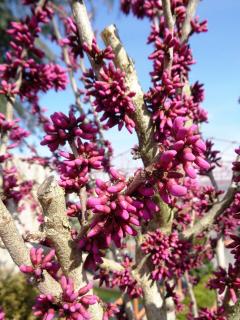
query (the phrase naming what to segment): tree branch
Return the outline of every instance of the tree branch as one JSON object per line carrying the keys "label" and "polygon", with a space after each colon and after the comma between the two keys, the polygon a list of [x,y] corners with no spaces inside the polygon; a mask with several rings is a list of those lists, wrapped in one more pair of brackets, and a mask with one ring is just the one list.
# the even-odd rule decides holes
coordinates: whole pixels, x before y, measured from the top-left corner
{"label": "tree branch", "polygon": [[[70,230],[71,230],[67,217],[66,212],[65,197],[64,190],[58,185],[53,176],[51,176],[45,180],[38,190],[38,198],[42,206],[45,218],[44,219],[44,230],[46,234],[46,238],[52,242],[56,252],[57,257],[64,274],[73,280],[76,289],[86,284],[87,280],[86,273],[83,267],[82,253],[77,248],[71,236]],[[101,320],[103,313],[102,306],[98,303],[90,306],[89,310],[91,314],[91,319],[96,320]]]}
{"label": "tree branch", "polygon": [[151,120],[151,115],[147,110],[144,101],[144,94],[140,85],[138,79],[134,64],[132,60],[128,55],[125,49],[122,44],[117,30],[115,25],[111,25],[104,29],[101,35],[104,42],[106,46],[110,45],[115,55],[114,63],[116,67],[120,68],[126,75],[125,77],[128,88],[137,94],[132,98],[135,108],[134,119],[136,126],[136,131],[138,136],[140,152],[144,165],[147,166],[151,163],[157,152],[157,147],[154,141],[153,134],[154,127]]}
{"label": "tree branch", "polygon": [[70,232],[71,229],[67,217],[66,212],[65,197],[64,190],[58,185],[53,176],[51,176],[45,180],[39,188],[37,195],[43,209],[44,215],[44,230],[46,234],[46,238],[50,240],[55,248],[57,257],[64,274],[72,278],[76,286],[79,287],[86,280],[86,276],[84,274],[82,266],[82,258],[81,253],[75,247]]}
{"label": "tree branch", "polygon": [[106,258],[102,258],[103,262],[100,264],[100,268],[105,270],[108,271],[115,271],[120,272],[125,270],[123,266],[119,263],[113,260]]}
{"label": "tree branch", "polygon": [[199,1],[200,0],[189,0],[186,12],[186,17],[182,27],[181,40],[182,43],[187,42],[189,36],[191,32],[191,21],[195,15]]}
{"label": "tree branch", "polygon": [[204,216],[196,223],[191,227],[186,229],[187,230],[183,231],[182,236],[185,238],[189,238],[211,227],[216,217],[223,213],[226,210],[233,200],[237,189],[236,187],[230,186],[223,199],[215,204],[213,206],[206,214],[205,216]]}
{"label": "tree branch", "polygon": [[172,34],[174,27],[174,21],[171,9],[171,1],[169,0],[162,0],[162,4],[163,10],[164,15],[167,26],[167,27]]}
{"label": "tree branch", "polygon": [[[29,251],[24,242],[19,232],[11,215],[1,200],[0,201],[0,237],[5,247],[9,253],[13,261],[17,266],[24,265],[32,265],[29,254]],[[61,292],[61,288],[59,284],[44,270],[43,277],[44,275],[43,281],[38,284],[38,288],[41,293],[46,294],[52,294],[55,296],[60,296]]]}
{"label": "tree branch", "polygon": [[[170,33],[173,35],[174,29],[174,20],[171,9],[171,4],[170,0],[162,0],[163,13],[164,15],[167,27]],[[170,71],[172,66],[173,56],[173,47],[171,47],[165,55],[164,60],[164,69],[168,71]]]}
{"label": "tree branch", "polygon": [[187,271],[185,273],[185,278],[187,286],[188,292],[190,297],[191,305],[193,316],[197,318],[199,316],[198,312],[198,308],[196,298],[194,293],[193,286],[189,279],[189,275]]}

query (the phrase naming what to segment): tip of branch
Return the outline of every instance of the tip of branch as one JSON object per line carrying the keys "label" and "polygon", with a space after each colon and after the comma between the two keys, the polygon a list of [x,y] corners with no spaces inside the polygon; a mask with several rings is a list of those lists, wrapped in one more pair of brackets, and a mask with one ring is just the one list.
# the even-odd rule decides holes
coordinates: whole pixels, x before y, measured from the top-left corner
{"label": "tip of branch", "polygon": [[48,176],[44,181],[39,187],[37,193],[37,195],[39,199],[50,195],[50,194],[61,191],[63,193],[64,193],[63,189],[59,186],[54,176]]}

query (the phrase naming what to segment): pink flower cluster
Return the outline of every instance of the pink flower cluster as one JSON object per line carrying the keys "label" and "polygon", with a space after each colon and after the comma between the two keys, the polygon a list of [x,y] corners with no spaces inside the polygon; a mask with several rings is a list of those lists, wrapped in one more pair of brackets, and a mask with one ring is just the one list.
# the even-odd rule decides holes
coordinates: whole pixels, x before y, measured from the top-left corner
{"label": "pink flower cluster", "polygon": [[93,169],[98,170],[103,168],[102,164],[104,159],[104,148],[99,148],[97,144],[89,142],[82,143],[80,139],[77,139],[76,146],[76,150],[78,155],[76,158],[74,154],[62,151],[59,152],[60,155],[67,160],[65,160],[58,165],[58,169],[61,175],[60,178],[60,185],[65,188],[65,190],[73,192],[77,192],[88,180],[88,174],[92,168]]}
{"label": "pink flower cluster", "polygon": [[88,284],[77,291],[74,290],[74,286],[72,280],[63,276],[60,281],[62,292],[61,301],[56,301],[54,297],[50,295],[45,295],[41,294],[37,299],[35,304],[33,308],[35,316],[40,317],[45,320],[50,320],[54,319],[57,315],[67,320],[90,320],[90,315],[87,310],[89,306],[94,304],[98,302],[99,300],[95,295],[87,294],[92,288],[92,284]]}
{"label": "pink flower cluster", "polygon": [[23,197],[28,197],[33,185],[33,181],[26,181],[20,182],[19,179],[17,169],[16,167],[11,167],[11,168],[3,170],[3,196],[4,200],[8,201],[9,199],[13,200],[15,204],[18,204]]}
{"label": "pink flower cluster", "polygon": [[[18,146],[23,140],[29,136],[29,132],[22,128],[18,126],[19,119],[14,120],[10,121],[7,121],[5,115],[1,113],[0,114],[0,129],[2,137],[4,136],[2,135],[8,134],[9,138],[12,142],[7,146],[7,150],[12,149]],[[8,152],[0,156],[0,162],[3,162],[12,156],[8,153]]]}
{"label": "pink flower cluster", "polygon": [[119,313],[119,308],[113,303],[108,303],[104,309],[103,319],[101,320],[108,320],[112,318],[112,317],[118,313]]}
{"label": "pink flower cluster", "polygon": [[[41,91],[45,92],[50,89],[54,89],[57,90],[66,88],[67,80],[66,71],[59,65],[52,63],[43,63],[44,52],[36,46],[35,41],[39,36],[42,29],[41,24],[47,24],[51,19],[53,15],[53,11],[46,2],[42,7],[37,7],[37,2],[27,1],[25,4],[32,4],[31,10],[31,14],[24,19],[23,20],[11,22],[10,28],[7,31],[11,39],[10,43],[10,49],[6,54],[5,63],[0,65],[0,74],[1,78],[0,93],[7,96],[11,95],[12,96],[18,94],[23,102],[29,102],[32,107],[33,112],[39,114],[39,120],[44,120],[43,111],[40,107],[38,101],[38,93]],[[17,80],[21,73],[21,84],[19,89],[16,89]]]}
{"label": "pink flower cluster", "polygon": [[185,123],[184,118],[178,116],[174,121],[172,127],[172,140],[167,140],[167,150],[162,153],[159,161],[156,165],[158,172],[158,186],[161,197],[165,202],[170,203],[171,199],[170,196],[184,196],[188,190],[181,183],[181,179],[184,175],[193,179],[196,178],[197,173],[196,169],[201,169],[208,170],[210,166],[204,158],[204,153],[206,150],[205,144],[202,140],[195,125],[187,126]]}
{"label": "pink flower cluster", "polygon": [[120,131],[124,124],[130,133],[132,132],[135,126],[135,124],[132,118],[135,108],[133,104],[132,99],[135,95],[135,93],[128,90],[125,83],[125,73],[119,69],[116,69],[113,63],[111,61],[108,65],[104,64],[99,73],[99,80],[96,79],[92,69],[84,73],[84,79],[86,91],[86,96],[93,96],[95,99],[93,104],[96,108],[96,112],[104,112],[100,120],[103,121],[107,119],[107,127],[111,128],[117,124]]}
{"label": "pink flower cluster", "polygon": [[62,147],[67,142],[74,141],[74,137],[79,137],[83,139],[90,140],[95,140],[95,136],[98,131],[97,127],[93,123],[85,122],[85,116],[83,115],[76,117],[71,109],[68,116],[61,112],[55,112],[51,117],[51,123],[50,121],[45,124],[44,127],[46,134],[40,145],[48,145],[49,149],[53,152],[57,150],[61,144]]}
{"label": "pink flower cluster", "polygon": [[141,247],[142,251],[146,254],[150,254],[151,260],[153,264],[152,278],[155,280],[159,280],[168,278],[171,279],[177,276],[181,276],[185,271],[193,268],[194,260],[191,255],[191,251],[192,247],[191,243],[186,241],[180,240],[176,231],[173,232],[169,235],[164,234],[161,230],[157,230],[154,232],[149,232],[144,242]]}
{"label": "pink flower cluster", "polygon": [[210,168],[207,170],[200,170],[200,174],[204,175],[207,173],[208,173],[217,167],[221,167],[221,163],[220,162],[221,158],[219,154],[221,152],[213,149],[214,144],[213,143],[211,140],[206,140],[205,145],[206,143],[206,149],[205,156],[207,160],[210,165]]}
{"label": "pink flower cluster", "polygon": [[36,248],[32,247],[30,251],[30,257],[32,264],[32,266],[22,265],[20,267],[20,271],[24,273],[32,276],[37,280],[41,280],[43,275],[43,271],[45,270],[49,272],[50,274],[55,275],[56,275],[57,271],[58,271],[59,267],[58,263],[54,260],[55,254],[55,250],[51,249],[47,255],[44,254],[44,250],[41,248]]}
{"label": "pink flower cluster", "polygon": [[101,269],[99,271],[95,276],[95,279],[99,279],[100,281],[100,286],[105,285],[109,288],[114,288],[118,287],[121,291],[128,294],[128,295],[131,299],[136,298],[142,296],[142,288],[138,285],[137,281],[133,278],[132,273],[133,261],[130,257],[126,256],[122,260],[121,264],[124,268],[124,271],[105,271]]}
{"label": "pink flower cluster", "polygon": [[227,320],[224,309],[220,307],[220,308],[216,309],[218,310],[213,310],[213,311],[206,308],[203,308],[200,312],[199,316],[197,317],[188,317],[189,320]]}
{"label": "pink flower cluster", "polygon": [[220,295],[224,292],[226,288],[229,290],[230,297],[233,303],[235,304],[238,300],[237,295],[238,291],[240,288],[240,278],[237,265],[236,267],[235,267],[230,264],[229,263],[228,270],[228,271],[220,267],[218,271],[214,272],[214,274],[215,278],[211,279],[208,284],[211,289],[217,289]]}
{"label": "pink flower cluster", "polygon": [[[91,229],[88,233],[88,238],[95,237],[99,234],[104,234],[108,246],[113,239],[115,245],[119,247],[121,244],[121,239],[127,235],[135,236],[137,233],[135,227],[140,226],[140,218],[142,217],[148,220],[157,209],[151,198],[147,199],[145,203],[138,199],[135,200],[134,197],[122,194],[126,188],[127,184],[124,177],[115,170],[111,168],[109,173],[112,181],[104,182],[98,178],[96,181],[97,186],[95,190],[97,197],[92,197],[88,198],[87,205],[89,209],[91,209],[94,215],[94,219],[91,225]],[[150,197],[154,195],[153,187],[141,186],[138,191],[144,199],[144,196]]]}
{"label": "pink flower cluster", "polygon": [[115,56],[110,46],[106,47],[104,50],[102,50],[98,47],[95,37],[92,42],[92,46],[90,47],[85,43],[83,43],[83,50],[93,59],[96,64],[100,65],[102,64],[104,60],[113,60]]}

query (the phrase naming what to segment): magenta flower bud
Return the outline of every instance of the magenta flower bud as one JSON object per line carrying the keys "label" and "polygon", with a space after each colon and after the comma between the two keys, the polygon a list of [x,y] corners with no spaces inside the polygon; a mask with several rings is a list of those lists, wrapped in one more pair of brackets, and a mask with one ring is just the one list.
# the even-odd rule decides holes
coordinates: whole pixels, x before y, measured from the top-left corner
{"label": "magenta flower bud", "polygon": [[80,289],[79,289],[78,293],[80,294],[78,295],[82,295],[81,296],[86,294],[87,292],[93,288],[93,284],[94,283],[90,282],[88,284]]}
{"label": "magenta flower bud", "polygon": [[91,208],[93,208],[97,205],[101,205],[103,202],[104,201],[100,198],[88,198],[87,202],[87,206]]}
{"label": "magenta flower bud", "polygon": [[201,157],[197,156],[199,157],[196,157],[195,163],[202,169],[207,170],[210,168],[210,164],[205,160]]}
{"label": "magenta flower bud", "polygon": [[125,220],[128,220],[129,219],[129,215],[128,211],[124,210],[119,210],[117,213],[119,216]]}
{"label": "magenta flower bud", "polygon": [[81,298],[81,302],[87,305],[91,305],[95,304],[98,300],[96,296],[92,295],[85,295]]}
{"label": "magenta flower bud", "polygon": [[173,149],[177,151],[180,151],[184,146],[184,141],[180,140],[178,141],[173,145]]}
{"label": "magenta flower bud", "polygon": [[185,148],[183,152],[183,159],[187,161],[194,161],[195,159],[195,157],[192,152],[191,149],[187,148]]}
{"label": "magenta flower bud", "polygon": [[141,185],[138,189],[138,191],[141,195],[149,197],[149,196],[153,196],[154,194],[154,189],[151,187],[146,187],[142,185],[142,187]]}
{"label": "magenta flower bud", "polygon": [[205,152],[206,150],[206,144],[200,139],[195,142],[196,147],[198,147],[201,151]]}
{"label": "magenta flower bud", "polygon": [[194,168],[192,166],[190,162],[186,162],[184,166],[184,169],[187,174],[190,178],[195,179],[196,177],[196,172]]}
{"label": "magenta flower bud", "polygon": [[111,175],[114,179],[119,180],[125,180],[125,177],[123,176],[116,170],[112,167],[109,169],[110,176]]}
{"label": "magenta flower bud", "polygon": [[111,209],[106,205],[96,205],[95,208],[96,210],[104,213],[108,213],[107,214],[111,212]]}
{"label": "magenta flower bud", "polygon": [[167,169],[170,164],[175,156],[176,156],[177,153],[176,150],[171,150],[164,152],[161,156],[159,163],[159,165],[165,169]]}
{"label": "magenta flower bud", "polygon": [[174,196],[180,197],[186,195],[187,191],[187,188],[183,186],[177,185],[179,184],[174,184],[174,183],[169,181],[167,184],[167,188],[170,193]]}
{"label": "magenta flower bud", "polygon": [[149,199],[146,200],[146,205],[149,211],[154,213],[155,212],[159,211],[159,208],[153,200]]}
{"label": "magenta flower bud", "polygon": [[139,213],[139,214],[143,219],[148,220],[152,217],[149,211],[144,208],[145,209],[140,210]]}
{"label": "magenta flower bud", "polygon": [[102,232],[102,226],[101,226],[97,224],[98,225],[96,225],[88,232],[87,236],[90,238],[95,236],[101,232]]}
{"label": "magenta flower bud", "polygon": [[109,193],[117,193],[123,190],[125,187],[126,186],[125,183],[121,182],[120,182],[115,185],[108,187],[107,190]]}
{"label": "magenta flower bud", "polygon": [[53,249],[51,250],[50,251],[46,256],[45,256],[43,260],[43,264],[46,263],[50,262],[54,257],[55,255],[55,250]]}
{"label": "magenta flower bud", "polygon": [[120,200],[119,202],[120,206],[124,209],[127,209],[129,205],[129,203],[128,202],[124,200]]}
{"label": "magenta flower bud", "polygon": [[20,269],[21,272],[26,273],[32,273],[34,271],[33,267],[24,265],[20,265],[19,269]]}

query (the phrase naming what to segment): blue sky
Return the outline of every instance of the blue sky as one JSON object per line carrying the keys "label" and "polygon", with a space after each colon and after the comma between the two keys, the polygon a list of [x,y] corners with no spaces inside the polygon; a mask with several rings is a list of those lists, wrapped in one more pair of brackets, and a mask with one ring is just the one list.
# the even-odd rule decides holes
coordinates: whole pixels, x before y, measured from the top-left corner
{"label": "blue sky", "polygon": [[[198,62],[192,67],[191,78],[192,82],[198,80],[205,85],[205,101],[203,105],[209,114],[209,123],[203,126],[203,132],[205,137],[213,137],[217,139],[224,139],[240,142],[240,104],[238,104],[238,98],[240,94],[240,0],[202,0],[199,6],[198,13],[201,19],[207,19],[209,32],[193,36],[191,41],[194,58]],[[114,9],[110,10],[100,1],[97,1],[97,12],[95,22],[95,28],[100,32],[106,26],[115,22],[119,30],[120,36],[130,56],[134,59],[138,75],[143,89],[146,90],[150,87],[149,74],[151,67],[151,63],[147,58],[152,48],[146,45],[146,40],[150,29],[149,20],[138,20],[131,16],[125,16],[119,13],[118,6],[120,1],[115,1]],[[41,98],[41,103],[48,108],[50,114],[55,111],[66,111],[68,107],[74,100],[70,89],[62,93],[51,92]],[[107,137],[112,141],[116,155],[131,148],[136,142],[136,137],[125,132],[119,132],[114,129],[107,133]],[[224,156],[227,160],[233,155],[232,151],[236,146],[226,142],[216,140],[216,146],[224,152]]]}

